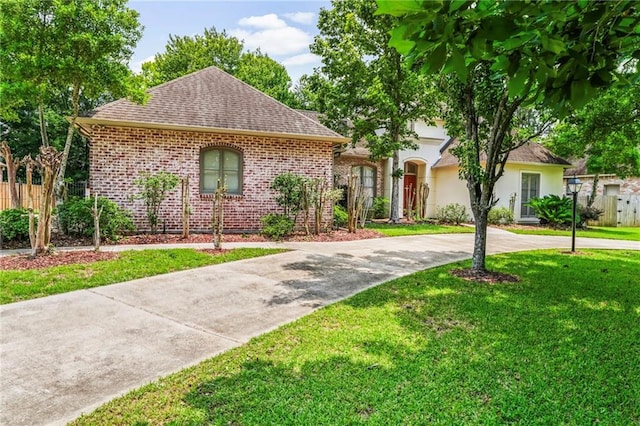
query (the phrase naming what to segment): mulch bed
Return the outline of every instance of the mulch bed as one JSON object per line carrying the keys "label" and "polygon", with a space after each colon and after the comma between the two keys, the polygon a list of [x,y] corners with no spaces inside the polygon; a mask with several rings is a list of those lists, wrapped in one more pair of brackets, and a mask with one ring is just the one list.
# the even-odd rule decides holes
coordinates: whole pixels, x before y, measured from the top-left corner
{"label": "mulch bed", "polygon": [[86,264],[100,261],[114,259],[120,255],[114,252],[100,252],[84,250],[77,251],[55,252],[49,255],[38,256],[33,258],[29,255],[20,255],[0,257],[0,270],[20,270],[39,269],[56,266],[71,264]]}
{"label": "mulch bed", "polygon": [[451,270],[451,274],[465,280],[470,281],[492,284],[505,283],[515,283],[520,281],[520,278],[514,275],[493,271],[475,271],[469,268],[465,269],[455,269]]}
{"label": "mulch bed", "polygon": [[[77,250],[73,251],[54,252],[50,255],[32,258],[28,255],[0,256],[0,270],[18,270],[37,269],[70,264],[86,264],[98,261],[116,258],[119,253],[88,250]],[[139,245],[149,244],[194,243],[213,243],[212,234],[192,234],[185,240],[178,234],[142,234],[124,237],[114,244]],[[349,241],[384,237],[379,232],[366,229],[353,233],[349,233],[345,230],[339,230],[324,234],[307,236],[301,233],[294,234],[285,241],[298,242],[314,242]],[[54,235],[52,239],[53,246],[66,247],[92,246],[91,240],[79,238],[74,239],[66,236]],[[269,240],[259,234],[224,234],[222,243],[239,242],[264,242]],[[213,255],[222,253],[229,250],[203,249],[203,251]],[[28,242],[11,247],[3,246],[4,249],[11,248],[28,248]]]}

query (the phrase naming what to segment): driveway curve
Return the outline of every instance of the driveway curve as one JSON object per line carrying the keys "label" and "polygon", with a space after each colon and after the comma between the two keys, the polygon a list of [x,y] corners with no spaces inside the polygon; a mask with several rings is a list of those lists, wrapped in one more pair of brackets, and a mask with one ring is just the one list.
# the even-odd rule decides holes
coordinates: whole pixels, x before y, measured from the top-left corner
{"label": "driveway curve", "polygon": [[[455,234],[402,237],[330,243],[249,244],[253,246],[273,246],[289,248],[290,252],[190,270],[0,306],[0,424],[23,425],[63,424],[121,394],[244,343],[254,337],[312,312],[317,309],[394,278],[432,267],[469,258],[473,247],[473,234]],[[569,237],[518,235],[498,230],[489,230],[487,249],[489,254],[544,248],[565,248],[571,246]],[[640,250],[640,242],[577,238],[577,247],[584,248],[626,249]],[[140,247],[120,247],[104,247],[108,251]],[[238,246],[229,242],[224,248]]]}

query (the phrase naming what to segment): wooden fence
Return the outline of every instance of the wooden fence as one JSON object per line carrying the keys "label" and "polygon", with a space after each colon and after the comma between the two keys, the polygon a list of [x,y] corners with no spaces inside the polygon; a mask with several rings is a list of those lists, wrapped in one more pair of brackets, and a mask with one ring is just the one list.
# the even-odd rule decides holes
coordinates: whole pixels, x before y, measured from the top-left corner
{"label": "wooden fence", "polygon": [[[8,182],[0,182],[0,211],[11,208],[11,202]],[[20,207],[27,208],[29,207],[29,197],[26,184],[17,183],[16,185],[18,192],[18,196],[20,204]],[[41,192],[41,185],[32,185],[33,207],[37,211],[39,208],[39,200]]]}
{"label": "wooden fence", "polygon": [[[640,195],[612,195],[608,196],[597,196],[594,202],[593,206],[604,211],[603,215],[596,221],[589,222],[592,226],[607,226],[614,227],[618,226],[629,227],[640,226]],[[579,197],[578,202],[583,205],[586,205],[586,197]]]}

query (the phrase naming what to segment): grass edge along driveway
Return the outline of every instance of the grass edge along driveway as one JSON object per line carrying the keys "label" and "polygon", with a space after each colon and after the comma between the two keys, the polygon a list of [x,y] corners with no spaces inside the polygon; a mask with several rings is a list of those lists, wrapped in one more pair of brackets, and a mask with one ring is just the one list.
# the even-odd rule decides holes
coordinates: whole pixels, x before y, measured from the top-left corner
{"label": "grass edge along driveway", "polygon": [[181,249],[162,249],[132,250],[120,252],[118,258],[86,264],[74,264],[38,269],[1,271],[0,276],[0,304],[4,304],[73,291],[107,285],[167,273],[284,252],[284,249],[242,248],[228,250],[213,254],[190,248]]}
{"label": "grass edge along driveway", "polygon": [[468,261],[442,266],[397,279],[363,292],[254,339],[247,344],[135,390],[74,421],[73,425],[158,424],[401,424],[498,424],[507,423],[566,424],[637,424],[640,420],[640,362],[640,327],[640,252],[625,250],[585,250],[576,255],[563,254],[555,249],[489,256],[487,265],[492,269],[521,276],[519,283],[489,285],[464,281],[447,273],[452,268],[470,266]]}
{"label": "grass edge along driveway", "polygon": [[[576,237],[610,239],[636,241],[640,241],[640,227],[590,227],[587,229],[576,229]],[[526,229],[504,227],[504,229],[510,232],[518,234],[533,235],[567,236],[571,236],[571,230],[560,230],[548,228],[532,229],[524,228]]]}

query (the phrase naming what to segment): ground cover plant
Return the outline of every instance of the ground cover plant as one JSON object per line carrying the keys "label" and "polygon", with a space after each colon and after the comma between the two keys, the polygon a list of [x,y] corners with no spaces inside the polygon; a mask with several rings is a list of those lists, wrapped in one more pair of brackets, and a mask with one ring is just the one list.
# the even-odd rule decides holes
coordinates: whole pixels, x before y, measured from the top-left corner
{"label": "ground cover plant", "polygon": [[[3,270],[0,274],[0,304],[4,304],[82,289],[91,288],[166,273],[283,252],[282,249],[243,248],[223,251],[203,251],[192,249],[172,249],[129,251],[118,253],[115,258],[89,263],[77,263],[38,269],[16,270]],[[101,253],[99,254],[114,255],[111,253]]]}
{"label": "ground cover plant", "polygon": [[399,224],[377,223],[371,223],[366,225],[366,228],[374,230],[386,236],[390,237],[416,235],[431,234],[469,233],[474,233],[474,228],[472,227],[455,225],[440,225],[428,223],[416,224]]}
{"label": "ground cover plant", "polygon": [[469,261],[443,266],[398,279],[357,295],[255,339],[241,347],[138,389],[73,422],[77,425],[124,424],[460,424],[634,424],[640,421],[640,363],[640,330],[637,325],[640,308],[640,253],[635,251],[586,251],[572,256],[555,250],[546,250],[488,257],[490,269],[521,276],[519,283],[481,284],[452,277],[449,270],[469,266]]}
{"label": "ground cover plant", "polygon": [[[640,241],[640,227],[590,227],[587,229],[576,229],[576,237],[597,238],[623,240]],[[541,227],[521,227],[515,226],[513,227],[505,227],[508,231],[519,234],[542,235],[565,236],[571,236],[571,229],[564,230]]]}

